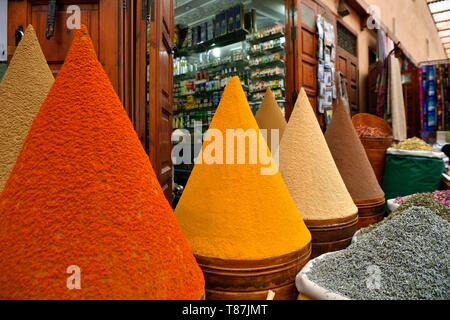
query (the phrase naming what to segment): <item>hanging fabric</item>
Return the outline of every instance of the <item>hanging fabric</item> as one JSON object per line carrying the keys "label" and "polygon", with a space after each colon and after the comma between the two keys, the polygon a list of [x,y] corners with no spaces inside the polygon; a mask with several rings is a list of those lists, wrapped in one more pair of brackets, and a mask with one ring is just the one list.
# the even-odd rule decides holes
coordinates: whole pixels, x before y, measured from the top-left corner
{"label": "hanging fabric", "polygon": [[402,141],[407,139],[407,130],[405,109],[402,84],[401,77],[401,71],[400,64],[398,60],[393,53],[387,58],[389,59],[388,64],[389,73],[388,84],[388,94],[389,98],[388,103],[388,108],[392,117],[392,121],[393,135],[394,139],[398,141]]}
{"label": "hanging fabric", "polygon": [[420,87],[420,102],[421,106],[420,110],[421,114],[421,130],[425,132],[442,131],[450,130],[450,78],[449,76],[450,60],[442,60],[444,61],[430,62],[422,65],[419,69]]}
{"label": "hanging fabric", "polygon": [[377,53],[378,69],[378,73],[376,89],[377,95],[377,105],[376,112],[378,117],[383,117],[385,106],[385,101],[386,75],[386,69],[385,63],[387,55],[386,48],[386,36],[385,32],[380,28],[377,33]]}

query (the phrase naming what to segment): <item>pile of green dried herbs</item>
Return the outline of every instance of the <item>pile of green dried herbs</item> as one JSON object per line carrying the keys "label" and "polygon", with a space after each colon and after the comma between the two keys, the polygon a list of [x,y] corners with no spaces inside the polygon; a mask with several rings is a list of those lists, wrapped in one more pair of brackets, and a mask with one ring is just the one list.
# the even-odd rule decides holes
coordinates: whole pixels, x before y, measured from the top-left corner
{"label": "pile of green dried herbs", "polygon": [[395,210],[392,214],[393,215],[403,212],[405,210],[414,206],[418,206],[427,208],[431,210],[449,222],[450,222],[450,209],[446,206],[438,202],[434,196],[430,193],[424,193],[422,194],[417,194],[411,197],[399,206],[399,208]]}
{"label": "pile of green dried herbs", "polygon": [[384,299],[422,299],[426,300],[437,299],[450,300],[450,238],[450,223],[426,208],[413,206],[385,221],[377,225],[370,231],[358,237],[358,241],[352,244],[348,248],[315,261],[311,269],[307,274],[308,278],[323,288],[352,299],[371,300]]}
{"label": "pile of green dried herbs", "polygon": [[433,193],[420,193],[412,196],[400,204],[400,206],[395,210],[387,217],[382,221],[377,224],[371,225],[367,227],[362,229],[358,232],[356,237],[371,231],[379,225],[384,223],[388,221],[397,215],[414,206],[430,209],[433,213],[438,215],[450,223],[450,208],[442,204],[438,201]]}

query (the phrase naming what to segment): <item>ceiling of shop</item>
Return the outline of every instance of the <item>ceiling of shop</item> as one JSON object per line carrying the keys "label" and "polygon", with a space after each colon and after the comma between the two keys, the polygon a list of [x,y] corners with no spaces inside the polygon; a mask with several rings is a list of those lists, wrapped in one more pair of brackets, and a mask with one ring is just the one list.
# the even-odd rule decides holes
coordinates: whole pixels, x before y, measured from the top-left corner
{"label": "ceiling of shop", "polygon": [[450,0],[427,0],[428,6],[435,22],[437,28],[448,57],[450,58]]}
{"label": "ceiling of shop", "polygon": [[193,25],[204,20],[211,18],[216,14],[223,10],[243,2],[247,12],[248,9],[255,9],[257,13],[258,24],[264,25],[266,21],[269,23],[277,22],[284,23],[284,0],[175,0],[175,20],[176,24],[189,25]]}

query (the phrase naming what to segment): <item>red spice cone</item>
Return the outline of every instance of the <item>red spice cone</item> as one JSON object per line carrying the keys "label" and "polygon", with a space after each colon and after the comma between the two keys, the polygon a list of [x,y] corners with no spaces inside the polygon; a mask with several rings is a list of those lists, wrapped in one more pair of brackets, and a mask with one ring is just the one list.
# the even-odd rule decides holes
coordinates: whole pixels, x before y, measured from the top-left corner
{"label": "red spice cone", "polygon": [[[97,58],[87,31],[83,28],[77,31],[65,62],[48,96],[34,121],[15,166],[0,198],[0,299],[200,299],[204,291],[204,279],[171,209],[162,192],[147,156],[144,151],[121,103]],[[77,285],[66,269],[74,264],[81,269],[81,289],[68,289],[67,282]]]}

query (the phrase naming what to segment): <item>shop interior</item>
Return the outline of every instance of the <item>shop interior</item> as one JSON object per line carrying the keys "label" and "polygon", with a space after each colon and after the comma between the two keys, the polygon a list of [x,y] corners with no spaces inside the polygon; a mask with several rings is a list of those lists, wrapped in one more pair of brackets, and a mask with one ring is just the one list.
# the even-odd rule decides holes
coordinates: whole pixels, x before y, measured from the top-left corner
{"label": "shop interior", "polygon": [[[286,76],[285,67],[285,9],[284,0],[244,1],[179,0],[175,2],[175,10],[174,14],[175,26],[173,81],[174,113],[173,118],[173,130],[183,129],[193,131],[195,121],[201,122],[203,132],[208,129],[226,84],[232,76],[239,76],[251,108],[255,114],[265,94],[266,89],[270,87],[276,98],[279,106],[284,113]],[[174,182],[184,187],[194,165],[189,164],[175,165]]]}

